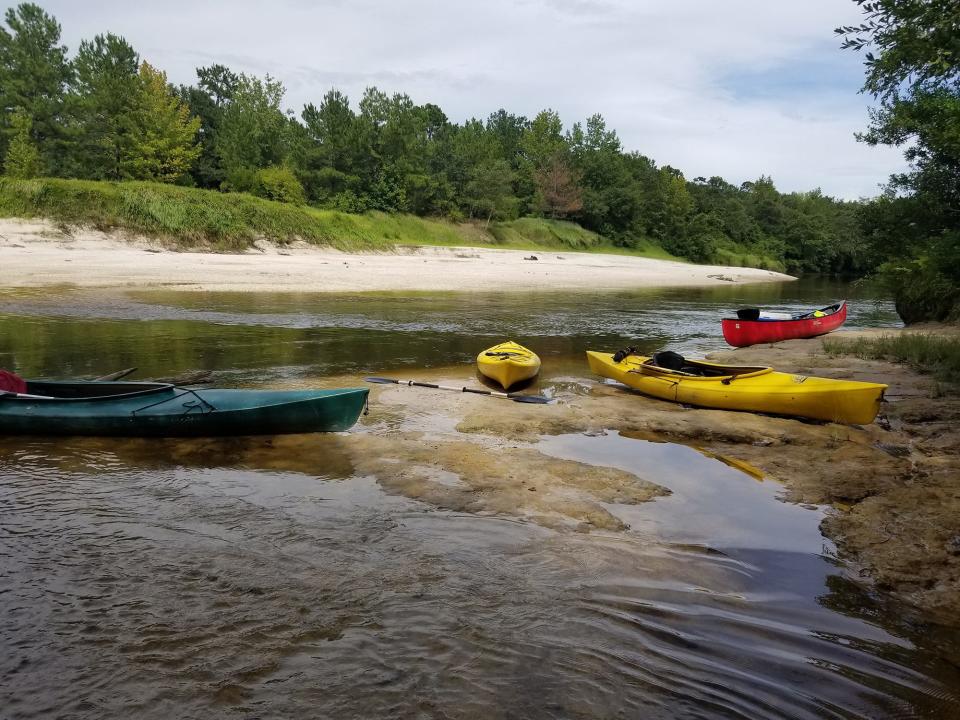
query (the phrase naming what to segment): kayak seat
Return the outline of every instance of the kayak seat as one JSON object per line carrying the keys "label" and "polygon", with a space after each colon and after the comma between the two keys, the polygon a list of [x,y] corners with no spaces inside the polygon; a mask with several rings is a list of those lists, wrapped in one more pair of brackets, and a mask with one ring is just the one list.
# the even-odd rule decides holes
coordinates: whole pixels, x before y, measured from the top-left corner
{"label": "kayak seat", "polygon": [[685,358],[681,355],[672,351],[662,351],[653,354],[651,361],[652,365],[666,369],[676,371],[688,372],[685,367],[687,364]]}
{"label": "kayak seat", "polygon": [[707,367],[697,364],[688,363],[682,355],[671,351],[663,351],[654,354],[651,359],[650,364],[654,366],[677,372],[700,377],[719,377],[728,374],[725,370]]}

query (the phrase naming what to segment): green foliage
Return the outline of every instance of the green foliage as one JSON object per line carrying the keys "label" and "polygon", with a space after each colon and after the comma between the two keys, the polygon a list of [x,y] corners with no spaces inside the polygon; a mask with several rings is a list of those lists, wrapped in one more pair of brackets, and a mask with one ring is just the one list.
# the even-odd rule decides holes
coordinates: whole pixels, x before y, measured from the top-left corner
{"label": "green foliage", "polygon": [[827,354],[835,356],[850,355],[864,359],[879,359],[908,364],[922,372],[932,374],[939,379],[953,383],[960,383],[960,337],[926,333],[912,332],[893,335],[884,335],[877,338],[857,338],[848,340],[837,337],[825,339],[823,345]]}
{"label": "green foliage", "polygon": [[188,108],[169,90],[165,73],[157,71],[144,61],[139,70],[139,97],[132,114],[133,126],[137,136],[129,154],[121,159],[120,170],[123,177],[164,182],[173,182],[187,173],[201,151],[195,140],[201,119],[190,117]]}
{"label": "green foliage", "polygon": [[72,114],[76,120],[76,134],[71,148],[75,175],[93,179],[125,179],[124,164],[135,153],[137,119],[136,115],[141,101],[141,85],[138,73],[140,55],[122,38],[109,33],[82,42],[75,63],[76,79],[70,105]]}
{"label": "green foliage", "polygon": [[839,27],[835,32],[844,38],[842,48],[866,51],[865,62],[867,73],[864,90],[880,98],[887,100],[904,93],[904,86],[909,86],[907,91],[924,90],[946,83],[956,85],[960,78],[960,35],[957,31],[960,12],[954,0],[853,0],[864,12],[864,20],[860,25]]}
{"label": "green foliage", "polygon": [[289,168],[281,166],[275,166],[258,170],[256,174],[253,194],[271,200],[299,205],[303,205],[306,201],[303,188],[296,176]]}
{"label": "green foliage", "polygon": [[223,108],[215,138],[214,148],[221,165],[227,186],[231,185],[231,174],[240,175],[262,168],[282,164],[286,155],[288,134],[287,130],[288,120],[280,107],[285,90],[282,83],[268,76],[263,79],[241,74],[230,91],[230,100]]}
{"label": "green foliage", "polygon": [[191,170],[192,179],[199,187],[218,188],[226,178],[220,158],[217,153],[217,138],[220,128],[225,107],[232,99],[239,82],[239,77],[223,65],[217,64],[211,66],[197,68],[198,81],[196,86],[181,86],[178,91],[179,96],[189,109],[190,114],[200,120],[199,137],[200,153]]}
{"label": "green foliage", "polygon": [[39,7],[30,3],[21,3],[15,8],[8,9],[4,16],[9,30],[0,26],[0,132],[0,158],[4,154],[14,111],[21,109],[31,120],[31,142],[41,155],[43,165],[53,169],[59,168],[59,142],[63,133],[62,118],[66,86],[72,75],[67,58],[67,48],[59,44],[61,30],[59,24]]}
{"label": "green foliage", "polygon": [[488,223],[493,219],[508,219],[515,216],[517,209],[517,202],[512,189],[513,173],[505,160],[488,160],[476,165],[463,191],[463,205],[468,209],[470,217],[486,218]]}
{"label": "green foliage", "polygon": [[905,322],[956,317],[959,289],[957,239],[960,233],[960,85],[960,10],[954,0],[929,0],[921,2],[898,0],[854,0],[865,13],[861,25],[838,28],[836,32],[845,38],[843,47],[865,52],[866,79],[863,89],[880,100],[880,107],[871,114],[871,126],[861,139],[871,144],[903,146],[912,171],[892,177],[888,193],[863,211],[864,226],[874,256],[885,260],[880,276],[893,292],[898,310]]}
{"label": "green foliage", "polygon": [[8,176],[14,178],[30,178],[37,177],[42,174],[42,166],[39,153],[35,146],[31,135],[32,123],[28,114],[22,108],[13,112],[10,119],[12,135],[4,161],[4,173]]}

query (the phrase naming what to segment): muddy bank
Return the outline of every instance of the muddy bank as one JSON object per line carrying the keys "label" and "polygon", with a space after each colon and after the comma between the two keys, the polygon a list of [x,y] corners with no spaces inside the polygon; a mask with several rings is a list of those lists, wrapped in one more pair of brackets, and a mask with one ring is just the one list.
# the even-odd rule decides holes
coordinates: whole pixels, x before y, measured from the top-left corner
{"label": "muddy bank", "polygon": [[[566,525],[583,529],[618,529],[621,525],[602,505],[607,502],[628,503],[651,500],[667,491],[621,471],[551,461],[536,450],[539,437],[559,434],[617,432],[627,436],[688,444],[785,485],[787,501],[830,506],[822,531],[835,542],[841,555],[862,569],[864,581],[919,608],[927,619],[958,626],[960,599],[960,397],[945,395],[935,381],[897,364],[826,356],[818,339],[725,352],[714,357],[741,364],[770,364],[783,371],[888,383],[888,398],[876,423],[860,427],[692,408],[645,398],[616,385],[579,378],[545,377],[542,384],[554,392],[558,402],[546,407],[414,389],[376,386],[373,392],[374,413],[367,422],[380,425],[377,435],[360,433],[350,439],[358,469],[374,476],[388,489],[449,509],[514,514],[551,526]],[[477,382],[467,375],[433,379]]]}
{"label": "muddy bank", "polygon": [[632,256],[545,250],[536,252],[485,248],[427,247],[398,246],[394,253],[346,253],[301,242],[282,247],[260,240],[255,248],[243,253],[177,252],[151,239],[84,228],[65,228],[46,221],[0,219],[0,266],[14,270],[3,281],[9,287],[39,287],[64,284],[86,287],[111,287],[162,288],[188,291],[333,292],[376,291],[481,291],[504,287],[514,290],[627,289],[646,287],[691,287],[764,282],[781,282],[796,279],[780,273],[750,268],[710,266]]}

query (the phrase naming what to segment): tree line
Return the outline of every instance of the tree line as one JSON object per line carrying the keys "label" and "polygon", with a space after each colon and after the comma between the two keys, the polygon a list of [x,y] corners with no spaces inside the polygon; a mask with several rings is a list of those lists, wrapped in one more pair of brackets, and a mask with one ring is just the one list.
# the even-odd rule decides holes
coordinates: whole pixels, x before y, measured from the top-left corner
{"label": "tree line", "polygon": [[681,171],[626,149],[599,113],[566,129],[558,114],[547,108],[531,119],[500,109],[485,118],[454,122],[435,104],[418,105],[406,95],[367,88],[355,106],[336,88],[295,115],[283,107],[284,86],[278,79],[238,73],[221,64],[198,68],[194,85],[173,87],[163,72],[142,59],[125,39],[108,32],[82,42],[73,57],[61,43],[58,21],[35,4],[24,3],[6,11],[6,28],[0,27],[0,159],[6,174],[18,177],[47,176],[101,180],[146,180],[256,195],[271,199],[359,213],[376,210],[486,223],[529,215],[574,221],[624,247],[642,246],[652,241],[672,253],[695,261],[760,264],[795,272],[864,273],[880,260],[862,229],[862,204],[831,199],[818,191],[783,194],[768,176],[736,186],[719,177],[687,179]]}

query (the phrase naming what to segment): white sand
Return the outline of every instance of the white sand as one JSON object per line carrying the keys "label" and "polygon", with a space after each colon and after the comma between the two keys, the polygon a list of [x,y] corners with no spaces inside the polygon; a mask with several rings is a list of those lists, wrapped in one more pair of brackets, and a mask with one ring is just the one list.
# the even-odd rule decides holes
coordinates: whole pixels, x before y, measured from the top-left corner
{"label": "white sand", "polygon": [[455,290],[472,291],[507,288],[516,290],[617,289],[663,286],[697,286],[793,280],[790,276],[764,270],[717,266],[706,266],[626,256],[541,250],[529,252],[483,248],[449,248],[443,247],[399,248],[396,253],[345,253],[298,243],[290,247],[278,247],[264,241],[245,253],[176,252],[149,240],[88,229],[72,229],[66,234],[48,221],[0,220],[0,287],[26,287],[67,284],[85,287],[159,287],[184,290],[221,290],[315,292],[419,290]]}

